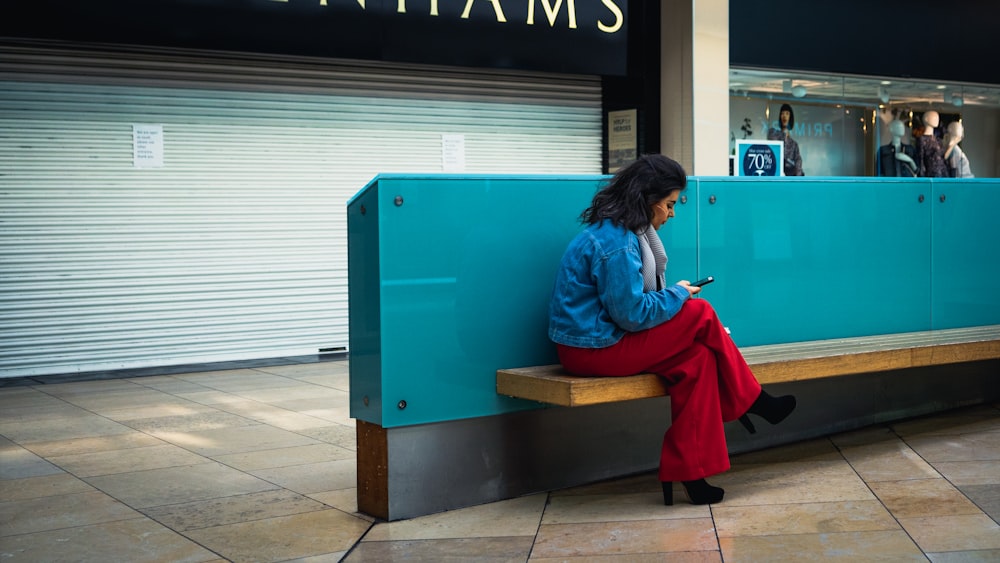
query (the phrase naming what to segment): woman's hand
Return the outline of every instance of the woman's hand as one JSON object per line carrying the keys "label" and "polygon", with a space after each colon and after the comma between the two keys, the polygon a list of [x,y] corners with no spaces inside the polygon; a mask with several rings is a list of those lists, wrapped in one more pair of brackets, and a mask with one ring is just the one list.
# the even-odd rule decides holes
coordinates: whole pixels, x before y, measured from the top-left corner
{"label": "woman's hand", "polygon": [[690,280],[681,280],[675,283],[687,289],[692,296],[700,292],[703,289],[700,287],[690,285]]}

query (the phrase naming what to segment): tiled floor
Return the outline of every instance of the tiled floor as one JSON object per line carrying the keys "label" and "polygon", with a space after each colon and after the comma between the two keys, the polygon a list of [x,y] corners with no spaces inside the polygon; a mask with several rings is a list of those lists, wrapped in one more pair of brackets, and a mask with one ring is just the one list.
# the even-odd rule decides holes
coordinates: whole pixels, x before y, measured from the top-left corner
{"label": "tiled floor", "polygon": [[680,489],[675,490],[676,505],[665,508],[654,473],[391,523],[379,522],[356,512],[355,423],[349,418],[347,362],[336,361],[213,372],[0,387],[0,561],[429,561],[591,562],[798,561],[1000,561],[1000,404],[985,405],[734,457],[732,470],[711,480],[727,490],[725,502],[710,506],[691,506]]}

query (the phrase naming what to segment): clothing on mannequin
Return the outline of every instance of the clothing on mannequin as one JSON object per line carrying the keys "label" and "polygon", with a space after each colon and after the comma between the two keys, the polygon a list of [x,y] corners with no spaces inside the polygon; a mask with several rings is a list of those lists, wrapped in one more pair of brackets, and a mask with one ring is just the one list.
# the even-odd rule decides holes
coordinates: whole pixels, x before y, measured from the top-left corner
{"label": "clothing on mannequin", "polygon": [[944,157],[950,176],[960,178],[973,178],[975,177],[971,170],[968,159],[964,152],[959,145],[964,137],[964,126],[960,121],[956,121],[949,124],[944,139]]}
{"label": "clothing on mannequin", "polygon": [[902,139],[905,133],[905,125],[898,119],[890,122],[888,128],[891,135],[891,142],[879,148],[877,156],[877,168],[879,176],[894,177],[915,177],[917,173],[917,149],[912,145],[902,143]]}
{"label": "clothing on mannequin", "polygon": [[938,112],[931,110],[924,113],[922,119],[924,127],[923,135],[917,138],[916,143],[918,158],[918,176],[925,177],[949,177],[944,158],[944,150],[939,140],[935,137],[934,132],[939,125],[940,119]]}
{"label": "clothing on mannequin", "polygon": [[803,176],[802,159],[798,144],[791,136],[790,132],[794,127],[794,112],[789,104],[782,104],[779,113],[779,123],[780,128],[772,128],[768,131],[767,140],[781,140],[784,144],[784,157],[783,167],[785,176]]}

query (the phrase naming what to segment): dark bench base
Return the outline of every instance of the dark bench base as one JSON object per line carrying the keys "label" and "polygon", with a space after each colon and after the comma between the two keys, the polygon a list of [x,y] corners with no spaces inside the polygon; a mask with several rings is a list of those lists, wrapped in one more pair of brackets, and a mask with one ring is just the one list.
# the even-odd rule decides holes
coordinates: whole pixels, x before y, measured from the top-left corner
{"label": "dark bench base", "polygon": [[[607,403],[575,408],[540,408],[510,414],[389,429],[358,420],[358,502],[360,511],[385,520],[403,519],[656,470],[661,440],[670,420],[669,398],[655,398]],[[800,407],[781,425],[758,424],[758,434],[750,435],[737,423],[726,424],[727,442],[733,455],[953,408],[1000,400],[1000,360],[995,360],[772,384],[768,389],[777,394],[796,393]]]}

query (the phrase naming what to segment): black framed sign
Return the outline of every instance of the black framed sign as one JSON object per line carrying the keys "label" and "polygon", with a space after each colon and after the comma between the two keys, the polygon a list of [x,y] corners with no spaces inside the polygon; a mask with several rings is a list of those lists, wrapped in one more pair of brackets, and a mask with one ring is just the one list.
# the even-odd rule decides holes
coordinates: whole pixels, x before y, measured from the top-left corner
{"label": "black framed sign", "polygon": [[628,0],[5,0],[0,3],[0,36],[10,37],[298,55],[495,68],[509,68],[578,74],[625,75],[628,22]]}

